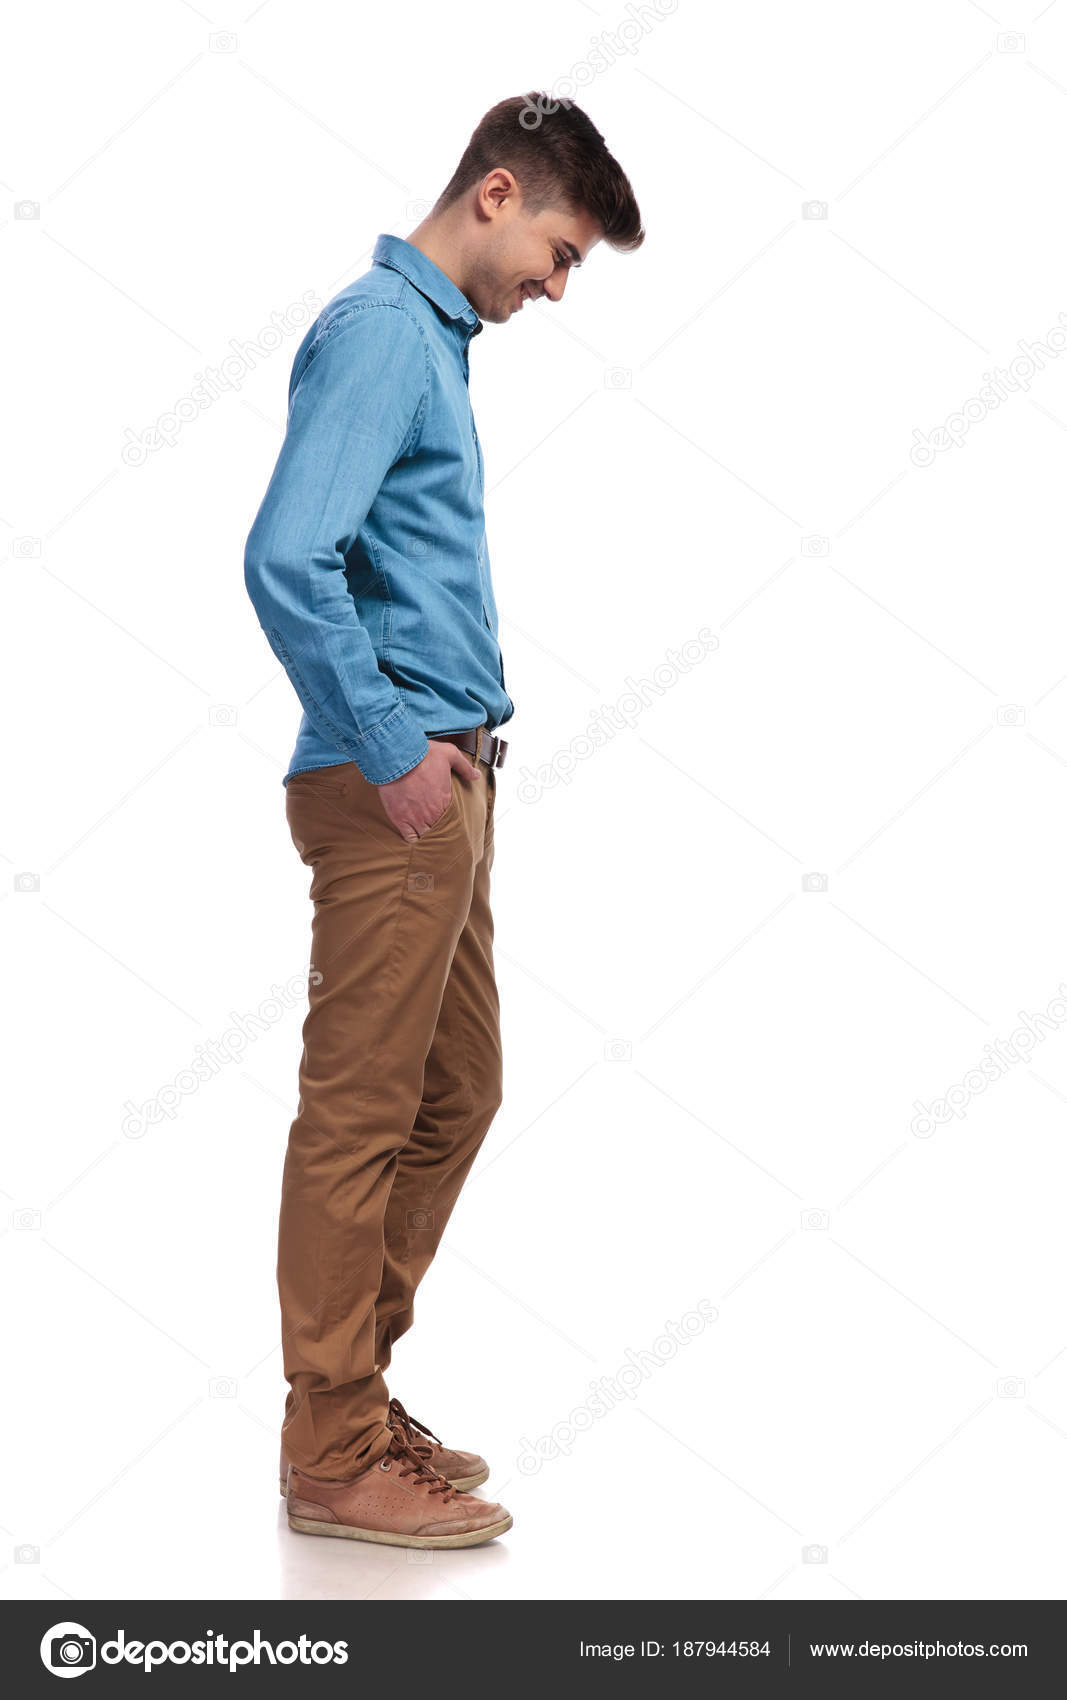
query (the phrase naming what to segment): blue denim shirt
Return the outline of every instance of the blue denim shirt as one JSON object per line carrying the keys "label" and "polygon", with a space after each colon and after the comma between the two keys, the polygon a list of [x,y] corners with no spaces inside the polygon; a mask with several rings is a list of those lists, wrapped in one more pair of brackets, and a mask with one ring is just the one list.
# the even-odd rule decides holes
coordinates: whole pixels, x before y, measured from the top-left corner
{"label": "blue denim shirt", "polygon": [[465,295],[425,254],[402,238],[380,235],[370,269],[331,299],[304,337],[293,361],[286,437],[245,548],[245,584],[271,648],[289,675],[304,711],[284,785],[295,772],[354,760],[368,782],[384,784],[414,768],[427,752],[427,733],[500,726],[515,710],[505,688],[484,521],[484,467],[468,391],[468,347],[484,325]]}

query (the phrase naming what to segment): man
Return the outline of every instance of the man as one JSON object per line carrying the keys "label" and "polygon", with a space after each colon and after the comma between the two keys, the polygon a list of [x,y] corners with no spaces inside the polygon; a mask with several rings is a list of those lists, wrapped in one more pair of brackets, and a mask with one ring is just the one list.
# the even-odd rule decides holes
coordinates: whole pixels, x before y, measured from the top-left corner
{"label": "man", "polygon": [[505,687],[484,525],[482,456],[468,396],[468,346],[485,322],[504,324],[529,300],[562,301],[569,274],[601,240],[626,252],[643,242],[640,214],[628,180],[581,109],[535,94],[503,101],[482,119],[441,199],[407,240],[380,235],[370,269],[331,300],[304,338],[293,363],[286,439],[245,549],[245,583],[259,619],[305,710],[284,784],[287,821],[299,855],[312,871],[312,970],[295,1116],[283,1172],[277,1264],[287,1396],[281,1457],[290,1527],[304,1532],[435,1549],[477,1545],[511,1527],[507,1511],[468,1492],[490,1474],[479,1455],[448,1449],[389,1395],[385,1379],[394,1342],[412,1325],[414,1298],[501,1098],[501,1058],[489,888],[497,775],[507,745],[495,734],[514,712]]}

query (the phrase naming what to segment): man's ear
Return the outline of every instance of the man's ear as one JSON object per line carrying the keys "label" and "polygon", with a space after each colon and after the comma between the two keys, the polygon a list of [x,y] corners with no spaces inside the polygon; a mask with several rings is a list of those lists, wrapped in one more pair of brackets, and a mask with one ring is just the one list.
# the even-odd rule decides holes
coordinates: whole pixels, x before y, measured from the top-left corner
{"label": "man's ear", "polygon": [[511,198],[515,206],[519,205],[521,200],[516,179],[506,168],[495,168],[483,181],[478,199],[487,202],[494,211],[499,211],[504,201]]}

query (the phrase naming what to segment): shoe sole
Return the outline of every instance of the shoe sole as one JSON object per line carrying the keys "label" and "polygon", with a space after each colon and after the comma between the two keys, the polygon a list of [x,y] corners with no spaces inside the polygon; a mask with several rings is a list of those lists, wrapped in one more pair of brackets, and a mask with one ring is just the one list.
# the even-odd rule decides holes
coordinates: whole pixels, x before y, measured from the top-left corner
{"label": "shoe sole", "polygon": [[[483,1471],[471,1475],[467,1477],[451,1480],[451,1485],[459,1491],[468,1491],[473,1488],[481,1485],[489,1479],[490,1471],[487,1466]],[[281,1497],[287,1497],[287,1482],[279,1477],[279,1488]]]}
{"label": "shoe sole", "polygon": [[291,1516],[287,1519],[291,1530],[313,1535],[337,1537],[389,1545],[430,1549],[453,1549],[469,1547],[487,1542],[506,1532],[514,1522],[509,1513],[499,1522],[482,1528],[454,1535],[428,1536],[404,1535]]}

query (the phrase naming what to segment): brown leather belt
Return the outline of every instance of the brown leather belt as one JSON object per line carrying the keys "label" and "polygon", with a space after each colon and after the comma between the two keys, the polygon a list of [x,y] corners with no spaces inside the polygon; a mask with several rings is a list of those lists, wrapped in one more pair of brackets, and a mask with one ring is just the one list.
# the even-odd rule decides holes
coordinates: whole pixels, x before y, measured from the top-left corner
{"label": "brown leather belt", "polygon": [[428,738],[438,741],[448,741],[468,753],[474,755],[489,767],[503,767],[508,743],[487,732],[484,726],[463,731],[427,734]]}

